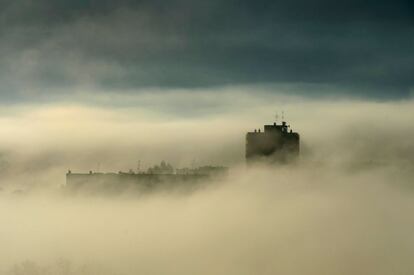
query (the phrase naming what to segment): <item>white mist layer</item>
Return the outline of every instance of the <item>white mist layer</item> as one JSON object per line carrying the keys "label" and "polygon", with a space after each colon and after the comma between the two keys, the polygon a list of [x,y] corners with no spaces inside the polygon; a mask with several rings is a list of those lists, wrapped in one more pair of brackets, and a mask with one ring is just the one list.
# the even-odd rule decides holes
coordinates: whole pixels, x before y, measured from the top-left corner
{"label": "white mist layer", "polygon": [[71,198],[58,196],[2,197],[0,204],[1,232],[0,264],[5,274],[17,274],[23,270],[29,275],[41,269],[51,271],[66,267],[67,274],[83,274],[82,270],[104,274],[352,274],[408,274],[413,272],[414,243],[412,213],[414,209],[414,189],[410,186],[412,173],[393,169],[375,169],[353,174],[349,174],[322,167],[288,167],[276,170],[252,169],[248,171],[240,170],[221,185],[186,196],[156,195],[139,199],[127,198]]}
{"label": "white mist layer", "polygon": [[[137,103],[138,107],[103,107],[64,103],[57,104],[5,107],[0,114],[0,187],[4,189],[30,189],[36,186],[51,185],[55,187],[64,184],[64,172],[68,170],[83,172],[93,171],[114,172],[136,169],[138,163],[145,169],[164,160],[176,167],[188,167],[192,165],[220,165],[233,166],[244,162],[245,133],[273,122],[276,111],[284,110],[287,121],[301,136],[301,158],[309,161],[359,167],[363,164],[410,165],[414,160],[414,146],[411,141],[414,136],[413,117],[414,101],[396,102],[375,102],[351,100],[312,100],[262,93],[258,96],[230,89],[219,91],[198,91],[192,94],[181,92],[170,92],[162,96],[148,94],[125,98],[132,104]],[[167,109],[169,99],[174,108]],[[150,105],[144,107],[140,101]]]}
{"label": "white mist layer", "polygon": [[[159,102],[156,96],[147,95],[144,103],[155,102],[151,107],[126,108],[96,107],[68,104],[3,108],[0,118],[0,272],[7,275],[58,274],[126,274],[403,274],[413,274],[414,243],[413,230],[414,190],[412,185],[414,156],[413,102],[320,101],[266,96],[257,97],[229,90],[227,96],[218,96],[214,93],[202,93],[206,106],[187,99],[188,94],[169,94]],[[135,168],[140,159],[145,168],[164,159],[177,167],[190,166],[194,159],[197,164],[227,165],[231,167],[230,176],[224,183],[186,195],[164,193],[141,197],[127,194],[117,197],[71,197],[61,195],[59,187],[65,184],[64,174],[68,170],[86,172],[90,170],[115,171]],[[244,169],[245,133],[272,121],[276,105],[279,110],[284,109],[293,128],[301,134],[301,159],[296,166]],[[186,108],[203,109],[196,115],[183,117],[179,114],[160,111],[169,98],[175,98],[174,109]],[[217,113],[206,114],[212,105]]]}

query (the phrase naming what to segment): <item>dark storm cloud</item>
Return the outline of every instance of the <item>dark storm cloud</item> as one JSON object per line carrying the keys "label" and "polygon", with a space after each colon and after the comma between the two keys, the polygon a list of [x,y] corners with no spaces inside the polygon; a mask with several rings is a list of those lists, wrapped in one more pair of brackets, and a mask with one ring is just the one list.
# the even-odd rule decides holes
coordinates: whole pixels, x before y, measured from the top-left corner
{"label": "dark storm cloud", "polygon": [[309,83],[342,87],[351,93],[377,97],[407,97],[413,87],[414,63],[414,5],[409,1],[269,1],[232,0],[228,1],[194,1],[184,0],[162,1],[76,1],[54,0],[22,1],[0,1],[0,68],[1,92],[4,98],[25,98],[29,95],[49,94],[72,89],[76,87],[93,86],[103,90],[131,90],[154,86],[167,88],[200,87],[269,83]]}

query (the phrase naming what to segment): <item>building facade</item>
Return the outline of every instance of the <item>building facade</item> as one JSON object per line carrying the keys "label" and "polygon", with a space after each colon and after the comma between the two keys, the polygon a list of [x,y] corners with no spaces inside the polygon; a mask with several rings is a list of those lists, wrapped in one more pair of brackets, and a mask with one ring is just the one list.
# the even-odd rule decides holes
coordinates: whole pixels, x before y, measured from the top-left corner
{"label": "building facade", "polygon": [[246,136],[246,159],[247,163],[257,162],[286,163],[290,162],[298,158],[300,150],[300,137],[298,133],[292,131],[289,126],[284,121],[279,125],[276,123],[264,126],[264,131],[258,130],[254,130],[254,132],[248,132]]}

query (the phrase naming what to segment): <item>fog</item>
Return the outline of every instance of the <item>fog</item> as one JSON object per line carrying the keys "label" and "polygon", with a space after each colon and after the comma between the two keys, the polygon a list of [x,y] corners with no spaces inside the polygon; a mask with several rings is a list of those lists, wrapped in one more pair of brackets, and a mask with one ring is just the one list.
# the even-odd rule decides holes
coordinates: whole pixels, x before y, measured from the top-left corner
{"label": "fog", "polygon": [[[359,99],[329,98],[322,99],[264,94],[257,96],[229,87],[219,93],[205,90],[190,95],[183,91],[172,91],[162,97],[153,92],[129,98],[129,106],[108,105],[105,98],[83,104],[66,101],[58,103],[4,106],[0,113],[1,174],[0,209],[0,274],[274,274],[409,274],[413,272],[414,243],[412,213],[414,209],[413,169],[414,137],[412,109],[414,104],[411,100],[377,102]],[[66,171],[113,171],[134,169],[140,159],[144,169],[165,160],[178,167],[209,164],[230,166],[230,173],[224,181],[188,194],[165,193],[137,196],[126,194],[116,197],[92,196],[67,196],[62,193]],[[301,156],[298,164],[275,167],[244,167],[245,133],[273,122],[275,113],[283,111],[293,129],[301,134]],[[128,94],[110,99],[124,101]]]}

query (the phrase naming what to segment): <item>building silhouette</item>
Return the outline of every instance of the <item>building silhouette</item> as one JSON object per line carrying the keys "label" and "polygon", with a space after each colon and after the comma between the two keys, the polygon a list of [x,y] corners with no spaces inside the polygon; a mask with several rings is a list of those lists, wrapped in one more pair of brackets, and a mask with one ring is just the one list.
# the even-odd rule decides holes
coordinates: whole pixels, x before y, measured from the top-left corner
{"label": "building silhouette", "polygon": [[207,183],[220,181],[228,174],[228,167],[216,166],[203,166],[195,168],[188,168],[174,169],[170,163],[163,161],[158,165],[148,168],[147,172],[141,171],[136,172],[131,169],[127,172],[118,171],[118,173],[110,172],[105,173],[89,171],[89,173],[73,173],[70,169],[66,175],[66,189],[69,193],[98,194],[120,194],[125,191],[131,192],[135,191],[142,192],[152,192],[158,190],[175,190],[190,191],[202,186]]}
{"label": "building silhouette", "polygon": [[248,132],[246,136],[246,159],[247,163],[258,162],[265,161],[263,162],[278,163],[286,163],[295,160],[299,156],[300,148],[300,137],[298,133],[292,131],[284,120],[279,126],[276,122],[271,125],[264,125],[264,130],[263,132],[259,129],[252,132]]}

